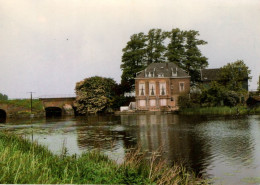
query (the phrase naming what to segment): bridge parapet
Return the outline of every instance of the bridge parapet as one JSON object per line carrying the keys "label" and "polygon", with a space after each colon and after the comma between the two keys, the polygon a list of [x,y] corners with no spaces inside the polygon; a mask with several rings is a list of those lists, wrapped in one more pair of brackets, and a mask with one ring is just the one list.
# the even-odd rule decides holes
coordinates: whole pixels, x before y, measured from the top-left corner
{"label": "bridge parapet", "polygon": [[49,99],[56,98],[60,99],[65,98],[76,98],[76,95],[74,94],[55,94],[53,95],[44,95],[39,97],[39,99]]}
{"label": "bridge parapet", "polygon": [[8,118],[9,117],[14,117],[12,116],[20,112],[28,112],[31,110],[29,109],[24,107],[11,104],[5,103],[1,103],[0,106],[0,110],[6,111],[5,112]]}
{"label": "bridge parapet", "polygon": [[54,97],[50,98],[39,98],[39,100],[41,100],[46,111],[48,108],[55,107],[60,108],[62,111],[62,115],[74,115],[74,102],[76,98],[74,97]]}

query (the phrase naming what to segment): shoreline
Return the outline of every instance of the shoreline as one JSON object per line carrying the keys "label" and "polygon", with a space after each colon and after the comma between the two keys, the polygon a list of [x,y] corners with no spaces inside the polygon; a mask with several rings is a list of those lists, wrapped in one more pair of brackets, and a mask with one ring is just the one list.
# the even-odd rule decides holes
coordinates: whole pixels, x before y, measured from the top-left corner
{"label": "shoreline", "polygon": [[[47,148],[35,142],[32,143],[26,139],[6,133],[0,133],[0,153],[1,163],[4,164],[0,169],[0,183],[3,184],[82,184],[158,184],[190,184],[201,183],[208,184],[205,180],[196,177],[191,173],[187,172],[182,166],[175,165],[172,167],[167,166],[164,161],[156,160],[153,161],[145,159],[145,154],[139,149],[132,150],[127,153],[123,164],[117,164],[106,156],[97,150],[85,153],[79,156],[75,155],[69,156],[66,152],[66,148],[62,148],[62,155],[56,155],[50,152]],[[150,159],[154,159],[152,155]]]}

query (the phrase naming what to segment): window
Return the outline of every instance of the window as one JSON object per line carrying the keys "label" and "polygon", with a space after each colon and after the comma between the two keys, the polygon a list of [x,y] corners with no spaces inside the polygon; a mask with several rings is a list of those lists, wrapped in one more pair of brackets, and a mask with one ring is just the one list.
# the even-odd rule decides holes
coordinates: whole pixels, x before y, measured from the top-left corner
{"label": "window", "polygon": [[180,82],[179,85],[179,90],[180,92],[184,91],[184,82]]}
{"label": "window", "polygon": [[146,105],[146,100],[140,100],[139,103],[140,108],[141,107],[145,107]]}
{"label": "window", "polygon": [[162,83],[160,83],[160,95],[166,95],[166,83],[164,82]]}
{"label": "window", "polygon": [[161,99],[160,102],[160,106],[166,106],[167,104],[167,100],[165,99]]}
{"label": "window", "polygon": [[139,94],[140,96],[144,96],[145,94],[145,84],[143,83],[139,83]]}
{"label": "window", "polygon": [[149,83],[149,95],[154,96],[156,95],[156,91],[155,84],[156,83],[153,82]]}
{"label": "window", "polygon": [[150,106],[156,106],[156,100],[150,100]]}
{"label": "window", "polygon": [[159,76],[157,77],[164,77],[164,74],[162,73],[157,75]]}

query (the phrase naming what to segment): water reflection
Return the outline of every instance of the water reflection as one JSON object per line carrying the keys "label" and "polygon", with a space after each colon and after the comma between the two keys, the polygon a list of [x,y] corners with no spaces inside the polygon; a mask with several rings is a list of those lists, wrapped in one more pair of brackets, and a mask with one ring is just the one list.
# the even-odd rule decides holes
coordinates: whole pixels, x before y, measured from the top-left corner
{"label": "water reflection", "polygon": [[[210,155],[206,145],[205,141],[198,136],[197,132],[193,132],[194,125],[188,125],[187,122],[188,121],[187,117],[181,117],[177,115],[138,115],[134,117],[132,116],[121,116],[121,123],[124,125],[135,126],[129,133],[136,134],[132,137],[137,137],[143,148],[149,151],[162,150],[163,157],[173,164],[177,162],[181,163],[185,163],[189,168],[194,170],[198,173],[202,173],[209,164],[204,161],[208,161]],[[135,129],[137,125],[138,129]]]}
{"label": "water reflection", "polygon": [[33,131],[35,140],[42,144],[46,145],[55,153],[59,153],[64,143],[68,149],[69,154],[78,153],[98,148],[115,160],[119,162],[123,162],[126,148],[135,147],[140,144],[144,150],[153,151],[161,148],[163,152],[161,156],[168,160],[170,164],[177,162],[184,163],[187,168],[191,169],[197,173],[209,177],[216,177],[220,179],[214,183],[231,184],[243,184],[246,177],[259,177],[260,171],[260,116],[240,117],[213,117],[183,116],[168,114],[160,115],[126,115],[118,116],[108,115],[81,117],[75,118],[71,117],[34,120],[30,124],[30,120],[15,120],[1,125],[1,129],[30,137]]}

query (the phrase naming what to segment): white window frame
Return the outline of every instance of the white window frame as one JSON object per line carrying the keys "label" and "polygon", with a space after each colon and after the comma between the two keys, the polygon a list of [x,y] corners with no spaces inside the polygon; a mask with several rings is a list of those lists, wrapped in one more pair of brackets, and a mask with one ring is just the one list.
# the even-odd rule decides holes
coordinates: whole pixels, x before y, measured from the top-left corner
{"label": "white window frame", "polygon": [[[155,82],[150,82],[149,85],[149,94],[150,96],[155,96],[156,94],[156,86]],[[154,94],[152,95],[152,86],[153,88]]]}
{"label": "white window frame", "polygon": [[[145,96],[145,83],[144,82],[140,82],[139,85],[139,96]],[[141,94],[142,92],[142,86],[143,88],[143,95]]]}
{"label": "white window frame", "polygon": [[[179,82],[179,91],[181,92],[185,91],[185,83],[183,82]],[[183,86],[180,85],[183,84]],[[183,87],[183,88],[182,89],[182,87]]]}
{"label": "white window frame", "polygon": [[164,86],[165,89],[164,90],[165,94],[164,95],[167,95],[167,93],[166,89],[167,91],[166,86],[166,82],[161,82],[159,83],[160,95],[163,95],[162,93],[162,89]]}

